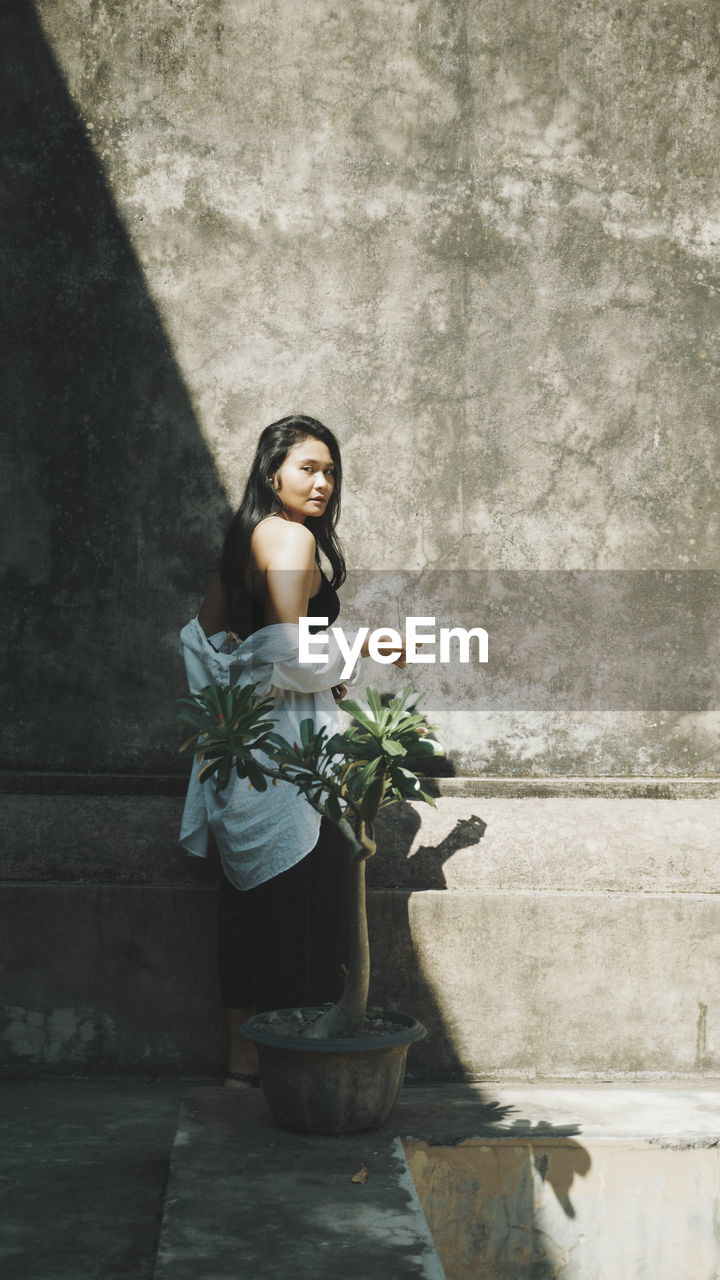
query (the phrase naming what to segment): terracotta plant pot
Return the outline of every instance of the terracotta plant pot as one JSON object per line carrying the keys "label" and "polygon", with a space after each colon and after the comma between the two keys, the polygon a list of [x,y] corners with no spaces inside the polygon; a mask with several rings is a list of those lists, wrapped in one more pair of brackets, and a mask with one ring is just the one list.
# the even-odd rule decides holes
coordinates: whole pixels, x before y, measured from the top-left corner
{"label": "terracotta plant pot", "polygon": [[[269,1014],[257,1014],[242,1025],[242,1034],[257,1045],[262,1089],[272,1113],[281,1127],[304,1133],[344,1134],[382,1128],[391,1115],[403,1084],[408,1046],[426,1035],[426,1028],[410,1015],[393,1011],[380,1015],[397,1027],[392,1032],[323,1039],[274,1034]],[[292,1014],[289,1009],[279,1015]]]}

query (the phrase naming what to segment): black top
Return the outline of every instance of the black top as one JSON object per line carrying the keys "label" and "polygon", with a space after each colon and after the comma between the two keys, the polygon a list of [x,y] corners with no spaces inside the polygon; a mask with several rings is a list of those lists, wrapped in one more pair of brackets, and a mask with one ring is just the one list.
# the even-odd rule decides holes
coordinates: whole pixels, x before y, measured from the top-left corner
{"label": "black top", "polygon": [[[308,602],[308,611],[307,616],[324,617],[328,619],[327,626],[332,625],[338,617],[340,610],[339,598],[335,589],[321,570],[321,582],[319,590]],[[325,623],[307,628],[313,634],[323,630]]]}
{"label": "black top", "polygon": [[[232,627],[242,640],[264,627],[264,603],[257,600],[243,587],[242,591],[236,593],[230,611],[231,622],[240,624]],[[321,582],[319,590],[308,602],[307,617],[324,617],[328,619],[327,626],[332,625],[339,615],[340,609],[339,599],[336,591],[321,569]],[[309,626],[309,631],[314,634],[324,629],[325,624]]]}

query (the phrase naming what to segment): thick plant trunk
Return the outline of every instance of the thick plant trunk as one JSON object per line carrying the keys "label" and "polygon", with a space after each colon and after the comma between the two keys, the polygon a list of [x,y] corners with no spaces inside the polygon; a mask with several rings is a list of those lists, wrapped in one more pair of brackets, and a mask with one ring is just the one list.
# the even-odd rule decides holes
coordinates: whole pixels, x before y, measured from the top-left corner
{"label": "thick plant trunk", "polygon": [[[305,1034],[310,1038],[323,1038],[351,1033],[360,1028],[366,1011],[370,976],[370,962],[366,902],[365,870],[366,856],[353,861],[352,899],[350,904],[348,969],[344,992],[339,1001],[308,1028]],[[353,832],[353,842],[357,848],[359,843]]]}

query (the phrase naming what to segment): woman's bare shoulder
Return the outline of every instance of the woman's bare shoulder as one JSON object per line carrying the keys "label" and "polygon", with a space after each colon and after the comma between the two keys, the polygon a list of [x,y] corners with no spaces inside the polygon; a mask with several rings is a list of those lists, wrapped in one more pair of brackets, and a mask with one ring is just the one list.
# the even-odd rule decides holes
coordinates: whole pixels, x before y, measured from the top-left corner
{"label": "woman's bare shoulder", "polygon": [[253,531],[251,539],[251,547],[255,560],[260,568],[267,568],[270,562],[282,561],[282,567],[293,568],[305,568],[314,563],[316,545],[314,535],[305,525],[276,516],[269,516],[262,520]]}

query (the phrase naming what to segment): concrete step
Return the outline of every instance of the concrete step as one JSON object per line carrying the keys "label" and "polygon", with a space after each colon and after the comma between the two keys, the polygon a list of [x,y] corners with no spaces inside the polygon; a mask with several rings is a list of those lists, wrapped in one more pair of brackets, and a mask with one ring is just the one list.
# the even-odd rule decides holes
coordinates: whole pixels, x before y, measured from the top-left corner
{"label": "concrete step", "polygon": [[687,797],[670,799],[629,796],[502,796],[443,795],[434,809],[424,804],[407,804],[386,810],[379,831],[379,856],[368,865],[369,881],[375,888],[446,889],[470,891],[508,891],[720,893],[720,798]]}
{"label": "concrete step", "polygon": [[426,1024],[430,1036],[412,1048],[408,1066],[422,1078],[542,1077],[702,1076],[720,1073],[720,979],[717,962],[720,927],[720,896],[711,894],[668,894],[428,891],[417,894],[398,889],[370,894],[373,978],[371,997],[378,1006],[410,1010]]}
{"label": "concrete step", "polygon": [[[713,780],[685,779],[655,783],[649,797],[637,781],[601,780],[446,780],[436,808],[407,805],[387,812],[378,826],[380,854],[369,866],[374,1004],[412,1012],[428,1025],[430,1036],[412,1051],[409,1069],[422,1079],[572,1077],[605,1078],[712,1075],[720,1069],[720,990],[716,942],[720,929],[719,800]],[[210,1075],[221,1070],[224,1042],[215,973],[215,893],[211,868],[175,848],[180,800],[169,785],[166,794],[77,794],[77,780],[63,792],[27,791],[4,795],[0,902],[7,925],[0,940],[0,1041],[3,1071],[26,1073]]]}
{"label": "concrete step", "polygon": [[720,1163],[720,1079],[713,1088],[526,1085],[443,1086],[405,1089],[388,1129],[380,1133],[328,1138],[287,1133],[275,1126],[258,1090],[195,1089],[183,1100],[171,1165],[154,1280],[213,1280],[241,1276],[375,1280],[426,1277],[451,1280],[576,1276],[591,1280],[650,1275],[659,1280],[714,1274],[720,1260],[716,1192]]}
{"label": "concrete step", "polygon": [[[284,1132],[275,1126],[259,1090],[234,1091],[219,1088],[192,1091],[182,1104],[168,1182],[154,1280],[234,1280],[242,1276],[268,1280],[291,1276],[296,1280],[367,1280],[374,1278],[445,1280],[398,1138],[393,1132],[324,1138]],[[365,1168],[368,1181],[352,1181]]]}
{"label": "concrete step", "polygon": [[177,1129],[178,1104],[184,1091],[179,1083],[37,1081],[5,1083],[0,1093],[0,1183],[3,1195],[0,1228],[0,1274],[4,1280],[150,1280],[153,1271],[171,1149]]}
{"label": "concrete step", "polygon": [[[426,1079],[559,1076],[700,1076],[720,1071],[720,998],[717,960],[720,896],[714,894],[499,892],[378,890],[368,894],[373,963],[372,1003],[413,1013],[427,1025],[430,1035],[410,1052],[409,1070]],[[222,1016],[214,973],[215,889],[177,886],[17,885],[0,887],[0,909],[7,924],[0,938],[0,1035],[4,1070],[11,1073],[208,1075],[221,1070],[223,1051]]]}
{"label": "concrete step", "polygon": [[[439,779],[437,807],[405,804],[382,811],[377,824],[379,855],[369,865],[369,882],[375,888],[498,890],[537,889],[660,892],[720,892],[720,864],[717,857],[720,805],[716,779],[469,779]],[[187,857],[176,844],[183,802],[174,779],[163,794],[123,791],[120,778],[107,780],[108,794],[75,792],[83,780],[58,774],[55,791],[10,790],[8,775],[0,775],[0,790],[3,794],[0,827],[0,881],[196,885],[215,872],[201,860]],[[50,787],[53,777],[21,774],[15,786]],[[125,782],[139,788],[141,778]],[[88,778],[87,788],[100,782]]]}

